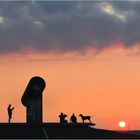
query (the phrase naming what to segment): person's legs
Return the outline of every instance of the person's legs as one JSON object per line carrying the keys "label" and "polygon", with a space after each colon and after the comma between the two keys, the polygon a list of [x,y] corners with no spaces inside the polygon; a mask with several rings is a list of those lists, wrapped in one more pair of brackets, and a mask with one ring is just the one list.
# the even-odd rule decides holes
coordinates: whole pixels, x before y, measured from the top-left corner
{"label": "person's legs", "polygon": [[10,124],[12,116],[10,115],[9,114],[9,119],[8,121]]}

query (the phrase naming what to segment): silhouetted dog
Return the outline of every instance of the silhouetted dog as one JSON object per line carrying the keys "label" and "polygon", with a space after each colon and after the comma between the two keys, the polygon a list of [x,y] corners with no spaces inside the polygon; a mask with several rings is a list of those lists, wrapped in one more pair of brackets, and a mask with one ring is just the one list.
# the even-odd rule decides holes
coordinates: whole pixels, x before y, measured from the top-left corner
{"label": "silhouetted dog", "polygon": [[89,120],[90,124],[91,122],[91,116],[83,116],[82,114],[78,115],[80,116],[84,124],[84,120]]}

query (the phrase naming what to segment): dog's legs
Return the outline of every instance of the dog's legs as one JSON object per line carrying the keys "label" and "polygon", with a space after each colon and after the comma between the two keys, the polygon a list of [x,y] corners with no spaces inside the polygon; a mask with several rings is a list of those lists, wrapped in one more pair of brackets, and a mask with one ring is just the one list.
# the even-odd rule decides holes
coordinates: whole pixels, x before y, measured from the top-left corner
{"label": "dog's legs", "polygon": [[91,124],[91,120],[89,118],[89,120]]}

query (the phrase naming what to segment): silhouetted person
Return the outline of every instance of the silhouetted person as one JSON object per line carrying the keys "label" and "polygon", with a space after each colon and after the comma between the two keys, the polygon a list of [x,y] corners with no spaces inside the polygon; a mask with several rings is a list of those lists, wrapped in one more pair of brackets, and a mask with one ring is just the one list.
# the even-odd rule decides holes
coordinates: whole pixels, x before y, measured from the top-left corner
{"label": "silhouetted person", "polygon": [[12,108],[10,103],[7,109],[8,113],[8,117],[9,117],[8,121],[10,124],[10,122],[12,118],[12,112],[14,108],[13,106]]}
{"label": "silhouetted person", "polygon": [[66,114],[62,113],[59,115],[60,121],[60,123],[67,123],[67,120],[64,119],[68,116]]}
{"label": "silhouetted person", "polygon": [[73,114],[70,119],[70,122],[73,123],[77,123],[77,119],[74,113]]}

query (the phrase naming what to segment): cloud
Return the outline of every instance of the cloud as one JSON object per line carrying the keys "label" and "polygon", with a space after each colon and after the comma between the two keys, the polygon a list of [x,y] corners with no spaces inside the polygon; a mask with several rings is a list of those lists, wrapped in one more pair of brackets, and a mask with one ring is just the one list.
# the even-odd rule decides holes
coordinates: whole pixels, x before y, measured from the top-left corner
{"label": "cloud", "polygon": [[113,6],[113,5],[107,3],[104,3],[101,5],[101,9],[107,13],[118,18],[119,19],[123,22],[127,22],[126,21],[127,16],[124,14],[116,10]]}
{"label": "cloud", "polygon": [[62,52],[69,51],[81,51],[89,48],[93,48],[99,50],[105,48],[111,44],[116,43],[122,43],[126,47],[130,47],[133,45],[140,43],[140,1],[128,1],[102,2],[70,1],[31,1],[16,1],[12,2],[8,1],[0,1],[0,53],[11,52],[15,52],[29,50],[31,49],[35,50],[39,50],[45,52],[53,50],[58,50]]}

